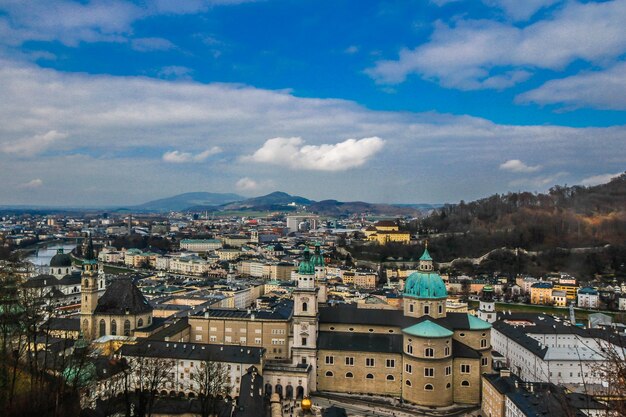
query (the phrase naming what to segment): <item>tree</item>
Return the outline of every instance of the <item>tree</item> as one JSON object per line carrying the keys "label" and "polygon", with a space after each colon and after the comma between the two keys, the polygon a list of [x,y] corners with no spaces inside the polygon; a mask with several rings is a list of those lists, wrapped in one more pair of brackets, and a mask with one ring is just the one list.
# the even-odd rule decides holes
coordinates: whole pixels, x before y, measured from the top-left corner
{"label": "tree", "polygon": [[141,417],[151,417],[157,393],[165,387],[165,383],[172,380],[172,373],[175,368],[175,361],[171,359],[167,359],[149,356],[149,344],[141,344],[132,347],[136,348],[129,362],[130,367],[127,371],[125,382],[124,392],[127,405],[127,416],[129,416],[133,404],[131,392],[131,386],[135,389],[134,415]]}
{"label": "tree", "polygon": [[206,356],[194,370],[190,377],[193,386],[193,390],[197,392],[202,417],[207,417],[218,412],[217,406],[220,397],[228,395],[231,390],[229,373],[226,364],[212,360],[209,351]]}

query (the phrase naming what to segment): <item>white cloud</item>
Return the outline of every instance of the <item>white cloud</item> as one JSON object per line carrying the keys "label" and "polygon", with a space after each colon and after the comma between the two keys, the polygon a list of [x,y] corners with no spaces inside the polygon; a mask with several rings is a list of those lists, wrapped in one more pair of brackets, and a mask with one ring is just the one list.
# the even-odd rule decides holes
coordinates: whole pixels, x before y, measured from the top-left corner
{"label": "white cloud", "polygon": [[359,47],[355,45],[352,45],[348,47],[343,51],[347,54],[354,54],[358,52],[359,52]]}
{"label": "white cloud", "polygon": [[559,172],[552,174],[543,176],[539,176],[528,178],[524,178],[511,181],[509,183],[510,186],[519,187],[519,186],[528,187],[537,187],[542,188],[549,187],[556,184],[562,178],[569,174],[566,172]]}
{"label": "white cloud", "polygon": [[[517,159],[555,171],[571,171],[571,176],[561,178],[572,184],[601,165],[608,172],[619,172],[626,160],[626,126],[579,128],[548,125],[534,126],[501,125],[481,118],[448,114],[374,111],[347,100],[296,97],[288,91],[271,91],[243,85],[164,80],[146,77],[107,76],[57,71],[0,59],[0,103],[12,103],[0,108],[0,164],[5,180],[0,182],[0,199],[7,204],[30,202],[60,204],[82,204],[86,185],[98,187],[98,192],[90,194],[90,204],[139,203],[170,194],[202,190],[226,192],[242,177],[274,182],[277,188],[294,194],[306,187],[306,197],[317,199],[331,198],[373,201],[397,201],[401,197],[405,202],[470,200],[509,188],[507,175],[493,176],[493,169],[514,155]],[[242,161],[238,155],[253,155],[269,138],[308,138],[310,143],[293,145],[291,154],[308,160],[315,159],[300,152],[307,144],[316,149],[327,143],[333,156],[344,157],[336,151],[338,138],[385,138],[385,144],[372,161],[357,172],[320,171],[291,169],[287,171],[279,165]],[[53,130],[67,136],[26,160],[4,150],[16,143]],[[163,163],[164,152],[197,154],[218,145],[224,150],[222,156],[207,164]],[[33,193],[16,193],[15,182],[7,181],[10,172],[13,178],[45,178],[46,185]],[[130,196],[118,186],[125,181],[137,192]],[[324,166],[330,165],[322,156],[317,162]]]}
{"label": "white cloud", "polygon": [[59,132],[55,130],[51,130],[43,134],[36,134],[30,137],[21,139],[3,144],[0,149],[4,152],[7,153],[25,157],[30,157],[43,152],[49,148],[59,140],[67,137],[67,134]]}
{"label": "white cloud", "polygon": [[360,139],[349,139],[336,144],[306,145],[303,139],[296,137],[287,138],[277,137],[266,141],[263,146],[246,159],[256,162],[285,166],[289,168],[299,170],[342,171],[362,166],[374,155],[383,149],[385,141],[377,137],[372,137]]}
{"label": "white cloud", "polygon": [[625,173],[623,172],[617,172],[619,173],[597,175],[585,178],[580,181],[580,184],[586,186],[593,186],[608,183],[613,179]]}
{"label": "white cloud", "polygon": [[165,66],[158,71],[157,75],[162,78],[169,79],[191,79],[191,75],[194,71],[190,68],[182,66]]}
{"label": "white cloud", "polygon": [[379,83],[399,83],[404,81],[409,74],[418,74],[424,78],[434,80],[446,87],[468,90],[487,88],[504,88],[520,82],[528,78],[530,70],[537,68],[560,70],[572,62],[579,60],[601,64],[612,60],[626,52],[626,37],[624,21],[626,21],[626,1],[612,1],[597,3],[586,3],[570,2],[562,9],[557,10],[550,19],[542,20],[521,28],[511,24],[482,20],[460,20],[451,25],[437,21],[430,41],[412,50],[404,49],[400,51],[398,59],[378,61],[375,66],[365,71]]}
{"label": "white cloud", "polygon": [[[132,32],[134,22],[151,16],[166,14],[186,14],[204,12],[215,6],[240,4],[255,0],[160,0],[135,3],[119,0],[94,0],[87,2],[79,2],[67,0],[31,1],[10,0],[0,2],[0,13],[5,12],[4,16],[0,15],[0,43],[18,45],[30,40],[39,41],[58,41],[67,46],[75,46],[82,42],[124,42]],[[160,46],[152,40],[152,48],[162,49],[167,45],[160,40]],[[150,48],[147,41],[135,44],[140,48]]]}
{"label": "white cloud", "polygon": [[538,165],[534,166],[529,166],[524,163],[521,160],[516,159],[508,160],[500,165],[499,169],[517,173],[526,173],[535,172],[541,169],[541,166]]}
{"label": "white cloud", "polygon": [[209,157],[218,153],[222,152],[222,148],[215,146],[211,148],[197,154],[193,154],[188,152],[182,152],[177,150],[165,152],[162,157],[163,161],[171,163],[187,163],[194,162],[196,163],[205,161]]}
{"label": "white cloud", "polygon": [[172,42],[163,38],[151,37],[149,38],[138,38],[130,40],[132,49],[140,52],[157,51],[163,51],[172,49],[176,46]]}
{"label": "white cloud", "polygon": [[19,188],[28,189],[34,189],[39,188],[43,186],[43,180],[42,180],[38,178],[29,181],[25,183],[19,185]]}
{"label": "white cloud", "polygon": [[519,20],[521,21],[526,20],[533,16],[539,10],[561,2],[564,0],[483,0],[484,3],[490,6],[497,7],[501,9],[510,17],[515,20]]}
{"label": "white cloud", "polygon": [[522,94],[516,97],[516,103],[528,103],[532,102],[543,105],[550,104],[561,104],[569,108],[588,107],[603,109],[626,110],[626,62],[621,62],[606,70],[586,72],[561,79],[549,81],[537,88]]}

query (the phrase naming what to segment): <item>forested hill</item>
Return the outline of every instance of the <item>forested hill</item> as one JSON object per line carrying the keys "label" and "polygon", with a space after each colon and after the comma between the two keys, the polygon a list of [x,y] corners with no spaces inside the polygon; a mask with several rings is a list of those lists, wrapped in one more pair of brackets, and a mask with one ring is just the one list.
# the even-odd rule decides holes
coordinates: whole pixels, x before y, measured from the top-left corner
{"label": "forested hill", "polygon": [[[496,195],[469,203],[462,202],[456,205],[447,205],[434,211],[431,215],[412,226],[424,234],[433,234],[468,233],[474,235],[491,236],[506,246],[530,249],[547,249],[557,247],[567,248],[613,244],[623,245],[626,240],[626,172],[608,183],[591,187],[577,186],[555,186],[545,194],[536,194],[525,192]],[[484,249],[491,245],[486,242]]]}

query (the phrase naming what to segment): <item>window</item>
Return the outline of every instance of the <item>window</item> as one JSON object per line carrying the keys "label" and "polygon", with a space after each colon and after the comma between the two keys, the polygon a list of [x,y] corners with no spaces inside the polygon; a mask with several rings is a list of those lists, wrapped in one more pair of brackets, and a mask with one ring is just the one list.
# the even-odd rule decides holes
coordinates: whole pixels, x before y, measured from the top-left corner
{"label": "window", "polygon": [[231,343],[232,341],[232,337],[230,336],[225,336],[225,343]]}
{"label": "window", "polygon": [[353,378],[353,374],[351,372],[347,372],[345,376],[347,378]]}
{"label": "window", "polygon": [[332,371],[327,371],[325,374],[326,377],[332,377],[334,376]]}
{"label": "window", "polygon": [[410,344],[408,345],[407,346],[407,353],[412,354],[413,352],[413,348],[411,344]]}
{"label": "window", "polygon": [[414,312],[414,306],[413,304],[409,304],[409,312]]}
{"label": "window", "polygon": [[143,326],[143,319],[141,318],[139,318],[137,324],[138,328],[144,327]]}
{"label": "window", "polygon": [[302,305],[302,310],[303,312],[307,312],[308,310],[308,306],[306,302],[303,302]]}
{"label": "window", "polygon": [[406,385],[408,386],[412,386],[411,381],[407,379],[405,382]]}
{"label": "window", "polygon": [[372,375],[371,373],[366,375],[366,379],[374,379],[373,373]]}
{"label": "window", "polygon": [[332,356],[326,356],[325,359],[325,363],[328,365],[333,365],[334,363],[334,357]]}
{"label": "window", "polygon": [[375,363],[374,358],[366,358],[366,360],[365,362],[367,367],[371,367],[375,366]]}
{"label": "window", "polygon": [[487,347],[487,340],[485,339],[481,339],[480,343],[480,347],[482,348]]}
{"label": "window", "polygon": [[411,372],[412,374],[412,365],[410,364],[405,364],[405,371],[410,374]]}
{"label": "window", "polygon": [[393,359],[387,359],[386,362],[386,367],[389,368],[394,368],[395,366],[395,360]]}
{"label": "window", "polygon": [[443,314],[443,305],[439,305],[438,308],[438,312],[439,314]]}
{"label": "window", "polygon": [[307,345],[307,339],[306,337],[302,337],[302,345]]}
{"label": "window", "polygon": [[460,371],[462,373],[470,373],[470,365],[468,364],[461,364]]}
{"label": "window", "polygon": [[451,388],[451,384],[449,383],[446,384],[446,389],[450,389]]}
{"label": "window", "polygon": [[102,318],[99,323],[99,333],[100,337],[105,336],[106,334],[106,325],[104,320]]}
{"label": "window", "polygon": [[424,368],[424,376],[427,377],[434,377],[434,368]]}
{"label": "window", "polygon": [[452,371],[452,367],[450,366],[446,366],[445,371],[445,375],[447,376],[451,375]]}
{"label": "window", "polygon": [[395,379],[393,375],[390,374],[386,376],[386,380],[389,381],[394,381]]}
{"label": "window", "polygon": [[424,390],[430,391],[434,390],[434,388],[432,384],[427,384],[424,386]]}
{"label": "window", "polygon": [[112,320],[111,323],[111,335],[116,335],[117,333],[117,325],[115,320]]}
{"label": "window", "polygon": [[434,357],[434,349],[430,348],[426,348],[424,353],[425,357]]}
{"label": "window", "polygon": [[481,366],[487,366],[488,364],[488,358],[484,357],[482,358],[481,359]]}
{"label": "window", "polygon": [[202,335],[195,335],[195,341],[197,341],[201,342],[202,340]]}
{"label": "window", "polygon": [[461,337],[465,337],[465,333],[460,333],[459,336]]}
{"label": "window", "polygon": [[254,339],[254,343],[256,344],[260,344],[262,343],[262,339],[257,337],[257,338]]}
{"label": "window", "polygon": [[430,306],[426,305],[425,305],[423,309],[425,315],[429,315],[430,313]]}
{"label": "window", "polygon": [[232,328],[228,327],[226,329],[225,327],[225,332],[231,332],[232,330]]}
{"label": "window", "polygon": [[247,338],[245,337],[240,337],[240,343],[245,345],[247,341]]}
{"label": "window", "polygon": [[444,349],[444,356],[449,356],[450,354],[450,347],[448,346],[447,345]]}
{"label": "window", "polygon": [[349,366],[354,366],[354,357],[346,357],[345,360],[345,364]]}
{"label": "window", "polygon": [[470,386],[470,385],[469,381],[465,380],[464,379],[461,383],[461,386]]}
{"label": "window", "polygon": [[125,320],[124,325],[124,336],[130,336],[130,334],[131,328],[130,330],[131,324],[129,320]]}

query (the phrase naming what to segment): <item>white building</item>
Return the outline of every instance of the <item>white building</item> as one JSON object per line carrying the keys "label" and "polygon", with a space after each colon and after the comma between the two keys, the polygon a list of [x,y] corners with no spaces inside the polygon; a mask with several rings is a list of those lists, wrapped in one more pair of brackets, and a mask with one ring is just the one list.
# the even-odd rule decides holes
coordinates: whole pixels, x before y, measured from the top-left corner
{"label": "white building", "polygon": [[218,239],[184,239],[180,241],[180,249],[183,249],[196,252],[206,252],[222,248],[222,242]]}
{"label": "white building", "polygon": [[585,287],[579,289],[577,293],[577,303],[578,307],[583,308],[598,308],[599,304],[599,296],[598,291],[593,288],[589,287]]}
{"label": "white building", "polygon": [[609,335],[605,333],[594,333],[546,315],[514,314],[503,316],[501,320],[494,323],[491,334],[493,349],[504,356],[511,371],[525,381],[534,382],[550,382],[556,384],[600,384],[605,380],[602,371],[607,362],[604,352],[608,349],[615,349],[623,359],[625,352],[624,348],[611,344],[608,340]]}

